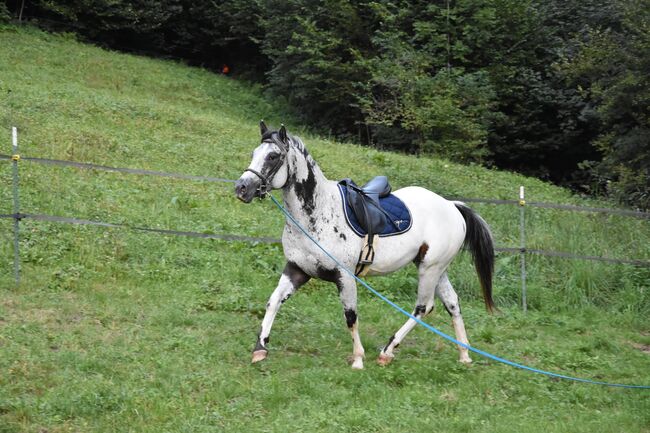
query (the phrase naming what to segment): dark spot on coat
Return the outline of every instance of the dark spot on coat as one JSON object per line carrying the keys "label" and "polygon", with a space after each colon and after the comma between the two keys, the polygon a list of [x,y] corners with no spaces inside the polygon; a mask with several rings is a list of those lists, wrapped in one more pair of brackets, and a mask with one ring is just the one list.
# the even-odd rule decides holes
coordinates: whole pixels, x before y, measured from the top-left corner
{"label": "dark spot on coat", "polygon": [[335,233],[338,233],[339,231],[337,227],[335,226],[334,225],[333,229]]}
{"label": "dark spot on coat", "polygon": [[357,315],[355,310],[351,309],[345,309],[344,312],[348,328],[352,328],[355,323],[356,323],[357,319]]}
{"label": "dark spot on coat", "polygon": [[299,267],[293,262],[289,261],[284,267],[283,274],[288,277],[295,290],[300,287],[310,280],[311,277],[308,275]]}
{"label": "dark spot on coat", "polygon": [[427,243],[423,243],[420,247],[416,256],[413,260],[417,267],[421,264],[425,256],[428,251],[429,247]]}
{"label": "dark spot on coat", "polygon": [[449,315],[453,317],[454,315],[454,310],[458,309],[457,310],[457,314],[461,314],[460,304],[452,304],[448,306],[446,303],[443,303],[444,306]]}
{"label": "dark spot on coat", "polygon": [[425,313],[426,309],[426,306],[422,305],[417,305],[415,308],[413,315],[417,317],[420,316]]}
{"label": "dark spot on coat", "polygon": [[[321,266],[318,266],[316,272],[316,277],[322,280],[335,283],[338,286],[340,286],[341,275],[339,270],[336,268],[332,269],[328,269]],[[340,287],[339,290],[340,292]]]}
{"label": "dark spot on coat", "polygon": [[306,214],[311,216],[315,208],[315,196],[316,182],[314,172],[312,165],[307,162],[308,177],[304,180],[299,182],[295,179],[295,174],[292,176],[294,181],[293,186],[295,193],[303,208],[303,210]]}
{"label": "dark spot on coat", "polygon": [[[395,335],[393,334],[389,339],[389,340],[385,347],[384,346],[384,350],[390,346],[394,340],[395,339]],[[396,348],[400,345],[398,344],[393,347]]]}
{"label": "dark spot on coat", "polygon": [[283,160],[279,159],[281,155],[276,153],[278,156],[278,160],[265,160],[259,172],[266,177],[271,177],[267,180],[272,181],[273,177],[270,175],[275,175],[275,173],[279,169],[281,164],[282,164]]}
{"label": "dark spot on coat", "polygon": [[347,238],[345,234],[342,233],[338,236],[344,240],[347,240]]}

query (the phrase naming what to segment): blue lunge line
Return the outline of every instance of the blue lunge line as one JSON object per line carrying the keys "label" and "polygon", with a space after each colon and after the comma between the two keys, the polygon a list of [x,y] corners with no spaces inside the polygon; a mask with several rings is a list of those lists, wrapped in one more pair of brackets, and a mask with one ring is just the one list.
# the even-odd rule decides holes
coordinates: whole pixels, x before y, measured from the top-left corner
{"label": "blue lunge line", "polygon": [[649,385],[631,385],[596,381],[564,375],[538,369],[517,363],[497,356],[465,344],[446,334],[434,327],[424,322],[411,314],[378,292],[363,280],[359,278],[350,270],[339,262],[335,257],[322,247],[318,241],[312,237],[304,227],[276,200],[273,196],[269,194],[274,204],[320,249],[342,269],[353,277],[361,284],[372,293],[401,313],[441,337],[453,343],[461,346],[473,352],[490,359],[517,368],[552,377],[584,383],[623,388],[646,389],[650,389]]}

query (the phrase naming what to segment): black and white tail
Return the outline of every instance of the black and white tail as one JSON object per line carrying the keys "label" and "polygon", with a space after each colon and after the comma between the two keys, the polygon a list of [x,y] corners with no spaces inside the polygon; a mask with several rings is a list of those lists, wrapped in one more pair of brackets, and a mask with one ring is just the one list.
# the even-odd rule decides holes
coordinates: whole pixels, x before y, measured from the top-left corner
{"label": "black and white tail", "polygon": [[494,262],[495,258],[493,240],[488,224],[478,214],[461,202],[454,202],[455,206],[460,212],[466,223],[466,233],[464,243],[464,247],[469,250],[472,256],[481,286],[483,295],[487,310],[492,313],[496,308],[492,298],[492,279],[494,271]]}

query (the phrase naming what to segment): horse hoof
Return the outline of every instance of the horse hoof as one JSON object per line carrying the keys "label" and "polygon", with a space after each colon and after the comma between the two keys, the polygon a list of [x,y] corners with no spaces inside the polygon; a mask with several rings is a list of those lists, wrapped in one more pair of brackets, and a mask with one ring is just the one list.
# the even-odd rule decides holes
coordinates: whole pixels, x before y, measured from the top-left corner
{"label": "horse hoof", "polygon": [[267,350],[255,350],[252,355],[252,359],[251,363],[257,363],[267,358],[268,352]]}
{"label": "horse hoof", "polygon": [[351,365],[351,368],[357,370],[362,370],[364,367],[362,358],[358,358],[354,360]]}
{"label": "horse hoof", "polygon": [[467,357],[465,358],[463,358],[459,359],[459,362],[465,365],[471,365],[473,361],[472,360],[471,358]]}
{"label": "horse hoof", "polygon": [[385,366],[389,365],[392,361],[394,357],[393,355],[389,355],[382,353],[380,353],[379,358],[378,356],[377,363],[381,366]]}

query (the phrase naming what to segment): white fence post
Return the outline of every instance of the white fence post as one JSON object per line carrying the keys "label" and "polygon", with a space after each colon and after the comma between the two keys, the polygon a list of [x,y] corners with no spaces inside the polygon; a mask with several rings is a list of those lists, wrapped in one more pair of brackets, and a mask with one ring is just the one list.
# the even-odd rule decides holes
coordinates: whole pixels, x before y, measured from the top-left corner
{"label": "white fence post", "polygon": [[19,230],[20,214],[18,180],[18,164],[20,157],[18,150],[17,128],[12,126],[12,154],[13,188],[13,202],[14,224],[14,270],[16,287],[18,287],[20,283],[20,264],[19,241]]}

